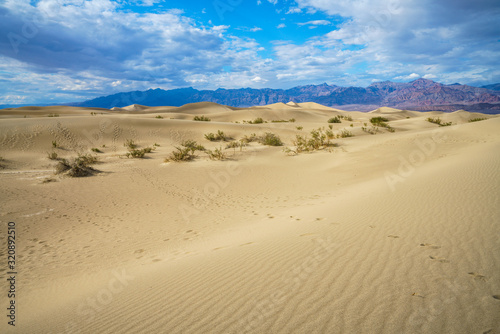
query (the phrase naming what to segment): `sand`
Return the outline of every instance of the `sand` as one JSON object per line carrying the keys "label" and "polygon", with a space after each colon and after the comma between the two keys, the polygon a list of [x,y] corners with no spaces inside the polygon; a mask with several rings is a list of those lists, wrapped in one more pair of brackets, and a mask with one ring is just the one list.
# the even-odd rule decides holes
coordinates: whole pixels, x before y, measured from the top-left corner
{"label": "sand", "polygon": [[[459,111],[453,113],[405,111],[384,107],[368,113],[340,111],[313,103],[293,103],[247,108],[232,108],[211,103],[199,103],[178,107],[150,107],[138,105],[111,110],[62,107],[30,107],[0,110],[0,195],[2,200],[0,214],[0,304],[5,313],[0,324],[0,333],[500,333],[500,117]],[[333,139],[336,147],[288,157],[281,147],[270,147],[254,142],[241,149],[225,149],[228,159],[216,162],[200,151],[193,161],[180,163],[163,161],[183,140],[195,140],[211,150],[228,144],[207,141],[203,134],[220,130],[234,139],[271,132],[279,135],[287,147],[293,148],[293,139],[320,127],[328,128],[327,120],[338,115],[353,119],[331,124],[335,134],[347,128],[354,137]],[[92,176],[76,178],[54,174],[57,161],[47,159],[47,151],[64,158],[76,157],[77,152],[98,155],[100,162],[94,166],[100,172]],[[8,222],[16,222],[16,327],[8,326],[7,237]],[[159,145],[143,159],[125,158],[126,149],[123,144],[132,138],[140,148]],[[396,132],[391,133],[381,128],[374,136],[362,130],[374,116],[385,117]],[[425,120],[435,116],[454,125],[442,127]],[[211,122],[193,122],[193,116],[209,116]],[[269,122],[261,124],[246,123],[259,117]],[[478,122],[467,122],[473,118],[487,118]],[[292,119],[296,122],[270,122]],[[89,151],[98,147],[103,153]]]}

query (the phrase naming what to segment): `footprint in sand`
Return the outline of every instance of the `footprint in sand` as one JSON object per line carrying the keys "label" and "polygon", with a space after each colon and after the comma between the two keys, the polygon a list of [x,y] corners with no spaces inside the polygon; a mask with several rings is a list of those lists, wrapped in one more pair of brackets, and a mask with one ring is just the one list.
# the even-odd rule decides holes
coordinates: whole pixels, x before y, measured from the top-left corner
{"label": "footprint in sand", "polygon": [[371,228],[375,228],[377,226],[371,225],[368,226]]}
{"label": "footprint in sand", "polygon": [[444,258],[436,258],[438,257],[428,256],[433,260],[434,260],[438,261],[442,263],[449,263],[450,261]]}
{"label": "footprint in sand", "polygon": [[395,235],[388,235],[388,237],[393,238],[399,238],[399,236]]}
{"label": "footprint in sand", "polygon": [[133,252],[135,253],[138,254],[136,253],[141,253],[145,252],[145,249],[139,249]]}
{"label": "footprint in sand", "polygon": [[426,243],[421,243],[420,246],[423,247],[434,249],[438,249],[442,247],[440,246],[434,245]]}
{"label": "footprint in sand", "polygon": [[487,279],[487,277],[483,275],[473,272],[469,272],[468,274],[470,275],[476,280],[486,281]]}

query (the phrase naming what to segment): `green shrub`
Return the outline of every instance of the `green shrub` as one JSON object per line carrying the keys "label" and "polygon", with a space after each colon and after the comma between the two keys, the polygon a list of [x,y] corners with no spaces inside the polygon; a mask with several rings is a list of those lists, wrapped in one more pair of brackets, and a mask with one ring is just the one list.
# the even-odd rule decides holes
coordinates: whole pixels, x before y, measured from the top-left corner
{"label": "green shrub", "polygon": [[264,123],[264,120],[263,119],[259,117],[252,121],[248,121],[249,124],[260,124]]}
{"label": "green shrub", "polygon": [[205,139],[212,141],[224,141],[231,140],[232,138],[225,135],[223,131],[219,130],[218,130],[217,134],[209,133],[204,135],[205,137]]}
{"label": "green shrub", "polygon": [[163,119],[163,116],[159,115],[155,116],[156,119]]}
{"label": "green shrub", "polygon": [[259,139],[255,133],[253,133],[249,136],[245,135],[242,139],[240,139],[243,143],[247,144],[251,142],[258,141],[258,139]]}
{"label": "green shrub", "polygon": [[178,162],[188,161],[193,160],[196,156],[194,153],[197,151],[207,151],[203,146],[198,144],[196,141],[190,140],[186,140],[181,143],[181,147],[176,147],[174,151],[166,158],[165,157],[165,162],[173,161]]}
{"label": "green shrub", "polygon": [[301,130],[304,128],[301,126],[297,126],[296,128],[297,130]]}
{"label": "green shrub", "polygon": [[279,136],[276,135],[272,133],[265,133],[264,135],[259,138],[259,142],[264,145],[271,146],[282,146],[283,144]]}
{"label": "green shrub", "polygon": [[[363,127],[361,128],[363,131],[373,135],[377,133],[378,132],[378,128],[374,126],[370,127],[372,128]],[[365,124],[366,126],[366,123]]]}
{"label": "green shrub", "polygon": [[335,116],[335,117],[329,119],[328,122],[329,123],[341,123],[341,118],[339,116]]}
{"label": "green shrub", "polygon": [[92,175],[97,171],[90,166],[98,162],[98,158],[93,156],[89,155],[80,155],[76,158],[74,158],[69,161],[65,159],[61,159],[56,166],[56,174],[60,174],[64,173],[71,177],[82,177]]}
{"label": "green shrub", "polygon": [[57,148],[58,146],[57,142],[55,140],[53,141],[52,142],[52,146],[53,148]]}
{"label": "green shrub", "polygon": [[439,117],[433,118],[430,117],[426,119],[428,122],[436,124],[440,126],[451,126],[452,124],[452,122],[448,122],[444,123]]}
{"label": "green shrub", "polygon": [[223,151],[222,148],[216,148],[214,151],[208,150],[206,152],[211,160],[222,160],[226,159],[226,155]]}
{"label": "green shrub", "polygon": [[350,116],[340,115],[339,117],[342,119],[349,121],[353,121],[352,117]]}
{"label": "green shrub", "polygon": [[469,122],[474,122],[486,120],[488,118],[473,118],[468,121]]}
{"label": "green shrub", "polygon": [[48,114],[48,117],[59,117],[59,114]]}
{"label": "green shrub", "polygon": [[211,121],[211,119],[203,115],[201,116],[196,116],[192,119],[195,121]]}
{"label": "green shrub", "polygon": [[353,133],[345,129],[343,129],[338,136],[338,137],[343,138],[353,137],[354,135]]}
{"label": "green shrub", "polygon": [[318,128],[310,132],[311,138],[307,136],[296,135],[296,139],[292,142],[296,149],[285,148],[284,151],[286,154],[293,155],[298,154],[304,152],[309,152],[323,149],[331,147],[335,145],[330,141],[336,137],[331,129],[326,130],[323,128]]}
{"label": "green shrub", "polygon": [[124,144],[124,146],[130,149],[136,149],[137,147],[137,146],[134,141],[135,140],[129,139],[128,138]]}
{"label": "green shrub", "polygon": [[55,152],[48,152],[47,155],[48,155],[48,159],[53,160],[58,160],[58,154]]}
{"label": "green shrub", "polygon": [[91,148],[91,151],[98,153],[102,153],[102,151],[100,149],[96,148]]}

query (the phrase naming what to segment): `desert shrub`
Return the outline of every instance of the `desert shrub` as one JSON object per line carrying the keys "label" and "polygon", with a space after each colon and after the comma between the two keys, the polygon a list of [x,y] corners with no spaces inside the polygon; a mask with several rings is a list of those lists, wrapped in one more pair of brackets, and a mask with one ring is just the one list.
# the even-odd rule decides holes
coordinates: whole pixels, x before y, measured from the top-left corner
{"label": "desert shrub", "polygon": [[226,159],[226,155],[223,151],[222,148],[216,148],[214,151],[208,150],[206,152],[211,160],[222,160]]}
{"label": "desert shrub", "polygon": [[242,147],[246,146],[246,143],[244,141],[240,140],[238,141],[233,141],[229,143],[226,145],[226,149],[229,149],[234,148],[232,149],[238,148],[242,149]]}
{"label": "desert shrub", "polygon": [[155,147],[159,147],[160,145],[161,144],[154,143],[153,146]]}
{"label": "desert shrub", "polygon": [[393,132],[395,132],[395,129],[388,125],[386,126],[386,130],[392,133]]}
{"label": "desert shrub", "polygon": [[134,141],[135,140],[129,139],[128,138],[124,144],[124,146],[130,149],[136,149],[137,147],[137,146]]}
{"label": "desert shrub", "polygon": [[486,120],[488,118],[473,118],[468,121],[469,122],[474,122]]}
{"label": "desert shrub", "polygon": [[98,148],[91,148],[91,152],[92,151],[96,153],[102,153],[102,151]]}
{"label": "desert shrub", "polygon": [[271,146],[281,146],[284,144],[283,143],[280,138],[280,137],[272,133],[265,133],[264,135],[259,138],[259,142],[264,145]]}
{"label": "desert shrub", "polygon": [[292,118],[288,120],[273,120],[270,122],[275,123],[279,123],[288,122],[292,122],[292,123],[296,121],[294,118]]}
{"label": "desert shrub", "polygon": [[55,152],[49,152],[47,153],[48,159],[53,160],[58,160],[58,154]]}
{"label": "desert shrub", "polygon": [[203,115],[201,116],[196,116],[192,119],[195,121],[211,121],[211,119]]}
{"label": "desert shrub", "polygon": [[176,150],[171,152],[171,153],[166,159],[165,157],[165,162],[173,161],[177,162],[188,161],[193,160],[196,156],[194,153],[197,151],[206,151],[206,149],[195,141],[191,140],[186,140],[181,143],[181,147],[175,147]]}
{"label": "desert shrub", "polygon": [[297,130],[301,130],[304,128],[301,126],[297,126],[296,128]]}
{"label": "desert shrub", "polygon": [[48,114],[48,117],[59,117],[59,114]]}
{"label": "desert shrub", "polygon": [[163,116],[159,115],[155,116],[156,119],[163,119]]}
{"label": "desert shrub", "polygon": [[126,156],[129,158],[144,158],[144,157],[146,153],[143,149],[130,149],[129,152],[126,153]]}
{"label": "desert shrub", "polygon": [[307,136],[296,135],[296,139],[292,142],[296,149],[285,148],[284,152],[289,155],[293,155],[304,152],[309,152],[317,150],[320,150],[334,146],[334,144],[330,141],[336,137],[331,129],[326,130],[323,128],[318,128],[310,132],[310,138]]}
{"label": "desert shrub", "polygon": [[212,141],[224,141],[231,140],[232,138],[225,135],[223,131],[219,130],[218,130],[217,134],[211,133],[205,134],[205,139]]}
{"label": "desert shrub", "polygon": [[256,134],[254,133],[253,133],[249,136],[245,135],[242,139],[239,140],[246,144],[247,144],[251,142],[258,141],[258,138]]}
{"label": "desert shrub", "polygon": [[349,121],[353,121],[352,117],[350,116],[340,115],[339,117],[342,119]]}
{"label": "desert shrub", "polygon": [[387,125],[387,123],[384,123],[390,121],[386,118],[382,117],[372,117],[370,120],[371,123],[376,126],[386,127]]}
{"label": "desert shrub", "polygon": [[69,161],[65,159],[61,159],[56,166],[56,174],[60,174],[64,173],[71,177],[82,177],[92,175],[97,171],[90,166],[98,161],[97,157],[92,156],[89,154],[86,155],[79,155],[78,157],[74,158]]}
{"label": "desert shrub", "polygon": [[260,117],[258,118],[257,118],[252,121],[248,121],[249,124],[260,124],[264,123],[264,120]]}
{"label": "desert shrub", "polygon": [[335,116],[335,117],[329,119],[328,122],[329,123],[341,123],[341,118],[339,116]]}
{"label": "desert shrub", "polygon": [[[377,133],[378,132],[378,128],[374,126],[370,127],[372,128],[364,127],[361,128],[363,131],[373,135]],[[365,124],[366,126],[366,123]]]}
{"label": "desert shrub", "polygon": [[354,135],[353,133],[345,129],[344,129],[339,133],[338,137],[343,138],[353,137]]}
{"label": "desert shrub", "polygon": [[53,148],[57,148],[58,146],[57,142],[55,140],[53,141],[52,142],[52,146]]}
{"label": "desert shrub", "polygon": [[442,121],[439,117],[433,118],[430,117],[426,119],[428,122],[436,124],[440,126],[451,126],[452,124],[452,122],[446,122],[446,123]]}

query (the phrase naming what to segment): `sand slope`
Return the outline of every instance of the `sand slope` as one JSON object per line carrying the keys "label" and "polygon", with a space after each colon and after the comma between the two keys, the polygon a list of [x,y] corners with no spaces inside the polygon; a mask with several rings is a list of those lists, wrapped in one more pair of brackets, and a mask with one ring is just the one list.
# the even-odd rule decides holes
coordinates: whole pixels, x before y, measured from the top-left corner
{"label": "sand slope", "polygon": [[[18,325],[14,331],[4,320],[0,325],[1,333],[473,333],[500,333],[500,293],[500,167],[500,117],[462,112],[449,113],[378,110],[371,113],[343,112],[311,104],[277,105],[236,110],[208,103],[179,107],[135,107],[91,116],[89,110],[59,112],[60,117],[47,117],[43,114],[22,118],[17,110],[1,111],[0,133],[2,164],[0,257],[5,258],[6,222],[16,221],[18,236]],[[203,134],[220,130],[237,139],[252,133],[276,132],[288,147],[295,136],[328,125],[327,120],[336,115],[351,115],[354,120],[331,125],[336,133],[347,128],[355,137],[334,139],[338,146],[328,151],[286,156],[280,147],[267,147],[254,142],[242,150],[228,149],[229,161],[210,161],[203,152],[192,163],[163,163],[163,159],[183,140],[193,139],[212,149],[226,144],[206,141]],[[53,176],[55,162],[47,159],[46,152],[53,151],[66,158],[94,147],[101,149],[98,175],[82,178]],[[161,144],[145,159],[124,159],[125,139],[134,139],[140,147]],[[384,115],[397,131],[371,135],[361,130],[372,116]],[[425,120],[429,116],[453,122],[454,126],[440,127]],[[212,122],[193,122],[193,115],[208,115]],[[1,291],[7,291],[5,268],[1,267]],[[241,123],[261,116],[269,123],[247,124]],[[296,118],[294,123],[271,123],[271,120]],[[480,122],[468,123],[469,118],[489,118]],[[2,292],[1,305],[9,302]],[[54,139],[61,148],[50,147]],[[49,177],[55,182],[42,183]]]}

